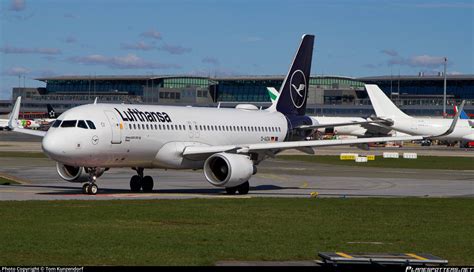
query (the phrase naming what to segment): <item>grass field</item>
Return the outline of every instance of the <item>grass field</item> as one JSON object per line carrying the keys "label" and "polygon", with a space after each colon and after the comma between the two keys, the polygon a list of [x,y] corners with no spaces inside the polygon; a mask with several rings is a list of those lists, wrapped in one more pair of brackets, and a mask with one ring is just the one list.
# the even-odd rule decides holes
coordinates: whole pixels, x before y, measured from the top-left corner
{"label": "grass field", "polygon": [[351,166],[371,167],[394,168],[425,169],[436,169],[459,170],[474,170],[474,157],[456,157],[434,156],[420,156],[416,159],[405,159],[401,158],[397,159],[384,159],[378,155],[374,161],[369,161],[366,163],[357,163],[353,161],[341,161],[338,156],[329,156],[317,155],[313,156],[303,155],[280,155],[276,158],[284,160],[302,161],[326,164],[344,165]]}
{"label": "grass field", "polygon": [[19,183],[15,181],[4,177],[0,176],[0,185],[6,185],[17,184]]}
{"label": "grass field", "polygon": [[239,199],[145,200],[117,201],[34,201],[2,202],[0,212],[1,223],[0,242],[0,264],[7,265],[211,265],[220,260],[315,260],[319,251],[431,253],[448,259],[452,265],[474,265],[474,219],[474,203],[473,199],[445,198],[292,199],[275,198]]}

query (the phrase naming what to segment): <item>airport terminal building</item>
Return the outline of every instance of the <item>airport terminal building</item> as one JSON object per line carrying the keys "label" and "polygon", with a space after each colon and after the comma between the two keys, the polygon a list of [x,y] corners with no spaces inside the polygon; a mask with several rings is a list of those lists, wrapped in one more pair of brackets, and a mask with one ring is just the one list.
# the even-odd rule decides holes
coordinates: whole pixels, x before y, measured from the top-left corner
{"label": "airport terminal building", "polygon": [[[156,76],[152,75],[124,76],[61,76],[40,78],[36,79],[47,84],[43,88],[12,88],[12,101],[18,96],[22,96],[22,112],[45,112],[46,104],[51,104],[59,113],[78,105],[90,103],[97,97],[99,102],[108,103],[137,103],[190,106],[211,106],[232,107],[240,103],[251,103],[263,107],[269,106],[271,102],[267,87],[279,88],[285,76],[260,76],[214,77],[168,75]],[[312,76],[309,81],[308,114],[321,115],[356,116],[367,116],[373,113],[371,105],[363,86],[367,83],[379,85],[390,98],[410,115],[442,116],[444,76],[440,75],[436,76],[426,76],[421,74],[417,76],[382,76],[355,78],[339,76]],[[460,103],[463,99],[467,100],[466,111],[474,112],[474,75],[448,75],[447,80],[447,92],[448,104]],[[0,112],[5,113],[11,109],[11,101],[0,101]],[[448,107],[448,113],[452,112],[452,107]]]}

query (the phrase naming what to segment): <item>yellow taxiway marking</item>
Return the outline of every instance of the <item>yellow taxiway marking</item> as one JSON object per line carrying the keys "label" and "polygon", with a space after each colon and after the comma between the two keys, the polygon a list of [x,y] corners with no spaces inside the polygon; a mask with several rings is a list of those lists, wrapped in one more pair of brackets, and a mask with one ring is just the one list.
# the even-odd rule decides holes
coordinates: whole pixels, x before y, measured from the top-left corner
{"label": "yellow taxiway marking", "polygon": [[307,188],[308,186],[308,182],[304,182],[302,186],[299,188]]}
{"label": "yellow taxiway marking", "polygon": [[419,260],[428,260],[428,259],[417,255],[413,253],[406,253],[407,256],[412,257]]}
{"label": "yellow taxiway marking", "polygon": [[352,259],[353,257],[345,253],[341,252],[336,252],[336,254],[345,258],[347,258]]}

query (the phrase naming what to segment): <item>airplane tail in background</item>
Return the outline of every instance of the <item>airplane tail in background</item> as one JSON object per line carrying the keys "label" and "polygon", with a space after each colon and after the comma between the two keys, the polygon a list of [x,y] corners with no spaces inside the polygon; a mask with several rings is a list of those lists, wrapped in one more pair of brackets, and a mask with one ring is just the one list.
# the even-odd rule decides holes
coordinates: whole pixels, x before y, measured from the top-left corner
{"label": "airplane tail in background", "polygon": [[49,118],[54,119],[57,117],[55,112],[51,104],[47,104],[47,110]]}
{"label": "airplane tail in background", "polygon": [[371,84],[366,84],[365,87],[368,94],[377,117],[393,117],[412,118],[406,114],[399,109],[386,95],[377,85]]}
{"label": "airplane tail in background", "polygon": [[[460,114],[459,120],[460,119],[469,119],[469,117],[463,109]],[[458,108],[455,104],[454,109],[454,114],[457,114],[458,110]]]}
{"label": "airplane tail in background", "polygon": [[18,127],[19,114],[21,101],[21,96],[18,96],[11,113],[9,117],[8,127],[11,129]]}
{"label": "airplane tail in background", "polygon": [[271,111],[278,111],[286,115],[297,115],[301,116],[305,114],[308,91],[310,76],[314,39],[314,35],[304,35],[298,50],[289,70],[280,88],[279,95],[276,101],[268,110]]}
{"label": "airplane tail in background", "polygon": [[272,104],[276,102],[279,96],[279,94],[278,90],[277,90],[273,87],[267,87],[267,91],[269,96],[272,103]]}

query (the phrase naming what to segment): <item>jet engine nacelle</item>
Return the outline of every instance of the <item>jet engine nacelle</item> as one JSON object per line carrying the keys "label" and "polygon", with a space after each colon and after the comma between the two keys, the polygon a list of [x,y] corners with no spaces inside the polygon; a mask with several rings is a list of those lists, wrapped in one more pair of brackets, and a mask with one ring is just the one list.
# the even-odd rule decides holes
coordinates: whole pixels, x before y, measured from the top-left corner
{"label": "jet engine nacelle", "polygon": [[256,173],[256,168],[248,156],[236,154],[222,153],[216,153],[207,159],[204,164],[204,173],[208,182],[215,186],[222,187],[234,187],[242,184],[249,180],[252,175]]}
{"label": "jet engine nacelle", "polygon": [[[58,162],[56,167],[58,173],[61,178],[69,182],[76,182],[78,183],[87,182],[89,177],[89,172],[87,168],[67,165],[59,163]],[[105,169],[97,169],[96,172],[96,177],[99,177],[104,173]]]}

